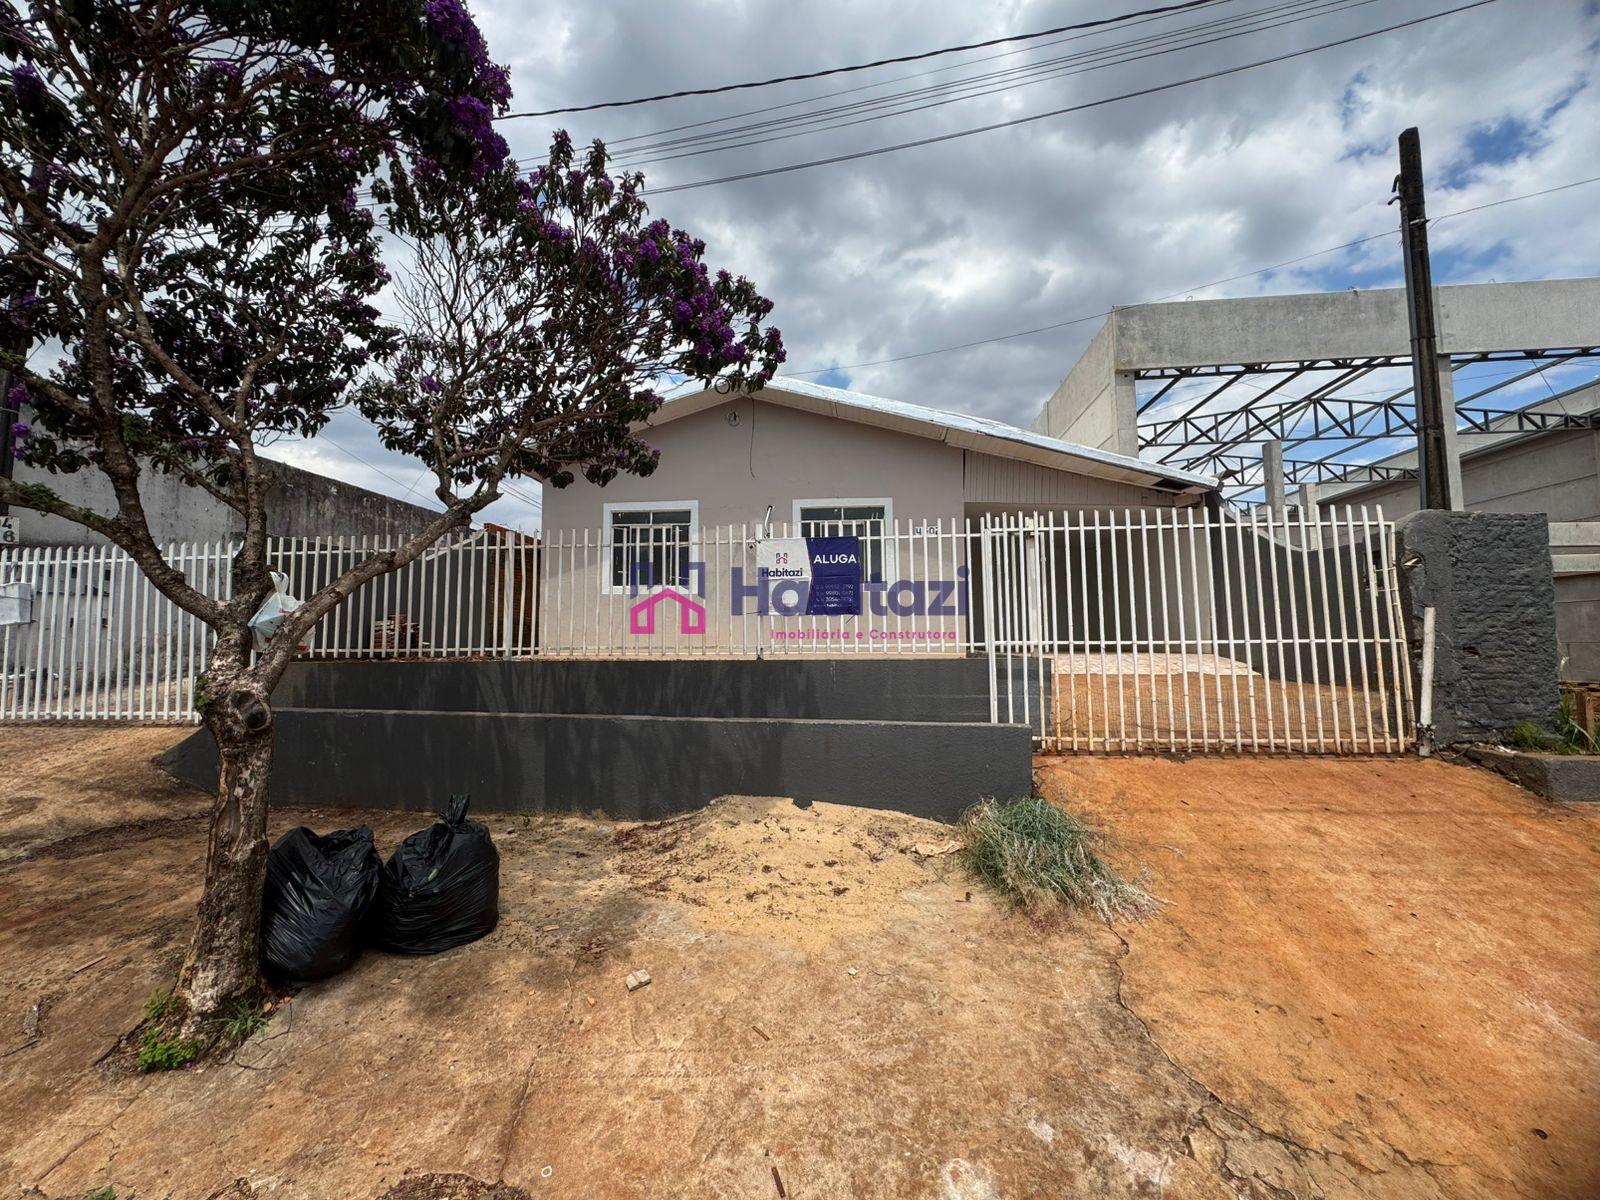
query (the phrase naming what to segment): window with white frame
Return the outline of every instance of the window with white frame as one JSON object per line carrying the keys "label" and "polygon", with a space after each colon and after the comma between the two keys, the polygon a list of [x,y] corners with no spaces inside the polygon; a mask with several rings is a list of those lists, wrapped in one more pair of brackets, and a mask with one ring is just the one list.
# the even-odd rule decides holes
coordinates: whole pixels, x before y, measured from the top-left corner
{"label": "window with white frame", "polygon": [[863,563],[863,579],[867,581],[887,581],[893,569],[892,500],[885,498],[851,499],[824,498],[794,501],[794,519],[798,535],[806,537],[855,536],[861,540]]}
{"label": "window with white frame", "polygon": [[605,504],[604,518],[610,539],[611,562],[606,581],[608,590],[626,592],[636,583],[640,591],[661,586],[687,588],[691,585],[689,564],[698,559],[698,503],[694,501],[649,502]]}

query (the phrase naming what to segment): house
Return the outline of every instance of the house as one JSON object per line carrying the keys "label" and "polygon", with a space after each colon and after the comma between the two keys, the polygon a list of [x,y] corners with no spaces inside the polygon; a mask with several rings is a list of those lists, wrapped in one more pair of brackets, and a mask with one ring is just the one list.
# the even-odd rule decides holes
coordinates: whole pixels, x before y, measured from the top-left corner
{"label": "house", "polygon": [[[647,540],[710,526],[790,527],[797,536],[856,533],[870,539],[927,523],[1046,508],[1126,508],[1194,505],[1212,493],[1213,481],[1198,474],[1034,433],[994,420],[880,398],[781,376],[753,395],[710,388],[666,402],[642,435],[661,450],[660,468],[648,477],[620,476],[601,489],[580,479],[567,488],[544,489],[544,530],[602,530]],[[884,563],[868,563],[868,577]]]}
{"label": "house", "polygon": [[[660,467],[649,477],[620,476],[602,488],[580,480],[565,488],[545,488],[541,648],[551,653],[772,653],[782,648],[829,653],[878,648],[969,653],[981,635],[982,555],[969,534],[987,516],[1040,512],[1172,509],[1199,506],[1214,494],[1212,481],[1198,474],[1067,442],[991,420],[780,377],[754,394],[710,388],[666,402],[641,434],[661,450]],[[692,593],[706,600],[710,616],[702,636],[684,637],[676,623],[654,623],[648,634],[626,613],[635,596],[652,584]],[[817,603],[828,552],[859,556],[846,573],[837,609]],[[787,537],[814,540],[781,548],[773,542]],[[805,565],[783,557],[808,555]]]}

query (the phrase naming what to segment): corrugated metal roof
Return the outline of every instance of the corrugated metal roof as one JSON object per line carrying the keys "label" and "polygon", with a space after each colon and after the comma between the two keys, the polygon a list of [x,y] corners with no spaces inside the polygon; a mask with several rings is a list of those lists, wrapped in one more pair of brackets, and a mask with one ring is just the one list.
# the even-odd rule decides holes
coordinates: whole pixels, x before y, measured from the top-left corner
{"label": "corrugated metal roof", "polygon": [[[997,420],[922,406],[781,376],[773,379],[757,396],[768,401],[932,439],[956,446],[1079,473],[1129,482],[1147,482],[1185,489],[1215,490],[1216,481],[1204,475],[1038,434]],[[651,424],[664,423],[727,401],[727,395],[710,389],[668,401],[656,415]]]}

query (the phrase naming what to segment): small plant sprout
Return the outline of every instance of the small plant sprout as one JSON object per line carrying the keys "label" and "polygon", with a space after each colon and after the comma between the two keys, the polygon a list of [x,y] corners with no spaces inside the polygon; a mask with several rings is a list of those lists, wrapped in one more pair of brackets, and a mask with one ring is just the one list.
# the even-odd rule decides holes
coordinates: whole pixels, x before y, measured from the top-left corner
{"label": "small plant sprout", "polygon": [[235,1006],[223,1029],[222,1035],[224,1040],[230,1043],[235,1043],[245,1041],[267,1025],[270,1015],[264,1004],[258,1001],[240,1001]]}
{"label": "small plant sprout", "polygon": [[169,1071],[184,1067],[199,1057],[205,1047],[199,1039],[174,1036],[164,1032],[161,1027],[152,1025],[145,1030],[142,1036],[137,1061],[140,1070],[147,1073],[158,1071]]}

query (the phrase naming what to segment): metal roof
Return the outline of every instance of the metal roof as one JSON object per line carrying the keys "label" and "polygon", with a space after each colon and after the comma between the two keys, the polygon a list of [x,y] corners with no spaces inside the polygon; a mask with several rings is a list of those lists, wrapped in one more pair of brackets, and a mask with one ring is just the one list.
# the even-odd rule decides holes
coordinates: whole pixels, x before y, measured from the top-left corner
{"label": "metal roof", "polygon": [[[947,445],[1116,481],[1186,491],[1215,490],[1218,481],[1210,477],[1164,464],[1147,463],[1131,457],[1042,435],[996,420],[882,398],[781,376],[772,379],[756,396],[771,403],[939,441]],[[726,402],[730,396],[713,388],[667,401],[649,423],[657,426]]]}

